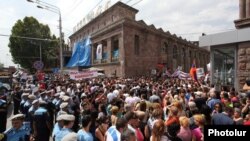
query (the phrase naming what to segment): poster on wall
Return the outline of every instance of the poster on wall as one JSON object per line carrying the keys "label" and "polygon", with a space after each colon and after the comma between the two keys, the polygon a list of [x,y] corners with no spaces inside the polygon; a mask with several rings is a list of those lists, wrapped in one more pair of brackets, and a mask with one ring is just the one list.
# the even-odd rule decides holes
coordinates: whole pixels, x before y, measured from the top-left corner
{"label": "poster on wall", "polygon": [[97,46],[96,53],[96,58],[97,60],[101,60],[102,58],[102,44],[100,44]]}

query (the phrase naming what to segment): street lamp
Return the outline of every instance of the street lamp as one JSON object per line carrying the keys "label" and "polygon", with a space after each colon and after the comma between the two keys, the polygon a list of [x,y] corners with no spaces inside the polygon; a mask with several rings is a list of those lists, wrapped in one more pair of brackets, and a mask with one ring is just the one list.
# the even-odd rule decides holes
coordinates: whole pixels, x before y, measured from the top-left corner
{"label": "street lamp", "polygon": [[31,0],[26,0],[29,2],[35,3],[39,4],[36,6],[41,9],[44,9],[50,11],[59,15],[59,39],[60,55],[60,69],[62,72],[63,68],[63,62],[62,47],[62,28],[61,17],[61,13],[60,9],[57,6],[44,2],[40,0],[35,0],[37,1]]}

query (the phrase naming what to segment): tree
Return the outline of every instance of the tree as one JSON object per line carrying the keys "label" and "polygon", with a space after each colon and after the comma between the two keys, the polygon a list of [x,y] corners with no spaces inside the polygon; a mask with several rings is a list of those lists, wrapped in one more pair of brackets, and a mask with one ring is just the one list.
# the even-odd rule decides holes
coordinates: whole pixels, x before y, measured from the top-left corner
{"label": "tree", "polygon": [[[34,17],[26,17],[22,20],[18,20],[12,28],[12,32],[10,37],[9,40],[9,44],[10,52],[13,58],[13,62],[21,65],[21,67],[31,70],[33,70],[33,63],[38,60],[40,60],[40,47],[41,45],[42,60],[46,68],[56,67],[56,64],[59,52],[59,40],[54,36],[56,35],[51,35],[50,29],[48,26],[38,22]],[[31,38],[49,39],[47,40],[36,40]],[[29,38],[19,38],[21,37],[31,37]]]}
{"label": "tree", "polygon": [[4,64],[0,62],[0,69],[4,67]]}

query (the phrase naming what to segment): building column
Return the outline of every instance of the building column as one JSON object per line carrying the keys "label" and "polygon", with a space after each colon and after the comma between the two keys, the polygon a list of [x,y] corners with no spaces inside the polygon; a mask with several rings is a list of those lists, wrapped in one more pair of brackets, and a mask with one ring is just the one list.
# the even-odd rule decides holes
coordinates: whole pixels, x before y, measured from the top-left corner
{"label": "building column", "polygon": [[242,19],[246,17],[246,0],[239,0],[239,18]]}
{"label": "building column", "polygon": [[94,57],[95,53],[94,49],[95,47],[95,43],[92,43],[91,51],[92,49],[91,54],[91,63],[94,64],[96,64],[94,62],[95,58]]}
{"label": "building column", "polygon": [[124,34],[122,34],[118,36],[119,48],[119,56],[120,68],[120,72],[118,72],[118,76],[125,77],[125,63],[126,59],[125,56],[124,43],[123,38],[124,40],[123,35]]}
{"label": "building column", "polygon": [[111,38],[106,39],[107,41],[107,46],[108,58],[107,62],[110,63],[111,61],[112,51],[111,42]]}
{"label": "building column", "polygon": [[250,0],[246,0],[246,18],[250,18]]}

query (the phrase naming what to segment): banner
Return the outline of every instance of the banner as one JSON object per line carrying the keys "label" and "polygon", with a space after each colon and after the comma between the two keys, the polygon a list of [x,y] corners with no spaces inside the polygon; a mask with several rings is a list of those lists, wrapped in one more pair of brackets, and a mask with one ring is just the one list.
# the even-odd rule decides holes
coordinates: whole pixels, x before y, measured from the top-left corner
{"label": "banner", "polygon": [[198,68],[196,69],[197,75],[198,78],[205,77],[204,68]]}
{"label": "banner", "polygon": [[97,77],[98,76],[98,72],[96,71],[82,71],[84,72],[71,71],[70,73],[69,71],[70,79],[77,80],[82,80],[83,79]]}
{"label": "banner", "polygon": [[96,53],[96,58],[97,60],[101,60],[102,58],[102,44],[100,44],[97,46]]}
{"label": "banner", "polygon": [[83,66],[87,67],[91,66],[91,42],[90,37],[88,37],[76,43],[73,50],[73,54],[70,59],[67,65],[65,66],[68,67]]}
{"label": "banner", "polygon": [[190,74],[188,73],[182,72],[184,71],[180,71],[178,77],[180,79],[191,79]]}
{"label": "banner", "polygon": [[207,71],[209,72],[211,68],[210,63],[208,63],[207,66]]}

